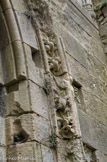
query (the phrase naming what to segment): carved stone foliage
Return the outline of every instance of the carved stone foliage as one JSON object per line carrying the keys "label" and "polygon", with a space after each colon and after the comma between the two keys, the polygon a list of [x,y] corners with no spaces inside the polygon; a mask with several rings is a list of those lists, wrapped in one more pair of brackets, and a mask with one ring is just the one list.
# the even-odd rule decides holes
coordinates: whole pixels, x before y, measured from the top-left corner
{"label": "carved stone foliage", "polygon": [[68,88],[69,82],[67,79],[63,79],[66,78],[64,74],[64,77],[60,78],[62,77],[54,77],[54,80],[57,87],[57,90],[54,90],[54,99],[56,111],[57,121],[58,128],[58,132],[59,136],[60,136],[64,139],[72,139],[70,138],[78,136],[76,135],[74,121],[72,117],[73,113],[72,115],[72,105],[70,99],[71,101],[70,96],[70,94],[69,94],[67,89],[71,88],[69,86]]}
{"label": "carved stone foliage", "polygon": [[69,102],[69,97],[67,96],[64,98],[60,96],[56,95],[54,98],[55,102],[55,108],[60,111],[64,111],[64,112],[68,110]]}
{"label": "carved stone foliage", "polygon": [[72,119],[71,117],[66,117],[63,119],[59,119],[58,121],[59,133],[62,137],[66,139],[67,138],[68,139],[73,137],[71,136],[73,136],[75,132]]}
{"label": "carved stone foliage", "polygon": [[44,46],[45,44],[45,49],[47,53],[48,57],[48,62],[50,70],[55,76],[59,76],[63,75],[66,71],[66,69],[65,71],[63,67],[63,63],[62,61],[60,51],[61,53],[60,49],[58,49],[59,47],[59,44],[57,43],[60,43],[60,47],[61,46],[60,48],[62,48],[63,48],[60,41],[61,40],[58,40],[59,42],[57,42],[57,38],[59,36],[54,35],[54,37],[52,34],[52,36],[45,38],[43,38]]}

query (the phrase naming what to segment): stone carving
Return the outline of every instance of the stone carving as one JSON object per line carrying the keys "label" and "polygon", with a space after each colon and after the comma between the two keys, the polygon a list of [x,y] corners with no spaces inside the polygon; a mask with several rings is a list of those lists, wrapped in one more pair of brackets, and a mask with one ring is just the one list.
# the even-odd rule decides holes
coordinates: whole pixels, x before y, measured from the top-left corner
{"label": "stone carving", "polygon": [[63,70],[63,63],[61,57],[62,54],[60,54],[64,52],[61,51],[62,45],[61,47],[61,42],[58,40],[60,42],[56,43],[56,37],[54,36],[49,37],[51,38],[43,38],[43,40],[46,52],[48,56],[48,61],[51,72],[56,76],[58,76],[63,75],[64,71]]}
{"label": "stone carving", "polygon": [[64,98],[61,97],[57,95],[54,97],[55,103],[55,108],[58,110],[64,111],[64,112],[68,110],[69,102],[69,97],[67,96]]}
{"label": "stone carving", "polygon": [[63,119],[59,119],[58,122],[59,130],[59,134],[64,138],[72,138],[72,137],[75,133],[74,126],[73,125],[72,118],[70,117],[66,117]]}
{"label": "stone carving", "polygon": [[48,54],[48,55],[52,57],[54,53],[55,46],[53,42],[48,40],[49,39],[44,39],[46,38],[43,39],[46,50],[46,51]]}
{"label": "stone carving", "polygon": [[56,58],[48,58],[49,66],[50,64],[50,69],[53,73],[55,75],[59,75],[59,74],[61,67],[61,62],[59,57],[54,57]]}

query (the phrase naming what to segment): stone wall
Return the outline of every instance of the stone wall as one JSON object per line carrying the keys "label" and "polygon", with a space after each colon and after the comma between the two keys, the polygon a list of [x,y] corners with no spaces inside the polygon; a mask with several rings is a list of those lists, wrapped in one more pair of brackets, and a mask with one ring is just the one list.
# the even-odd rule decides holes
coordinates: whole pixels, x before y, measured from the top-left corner
{"label": "stone wall", "polygon": [[[103,50],[99,35],[99,31],[98,27],[95,23],[86,12],[82,7],[81,12],[79,6],[75,7],[75,3],[72,1],[67,1],[67,3],[61,2],[63,3],[59,2],[53,5],[51,10],[53,15],[54,30],[63,37],[64,43],[65,43],[68,60],[72,75],[74,80],[81,85],[81,89],[77,87],[78,93],[76,93],[76,102],[77,102],[81,128],[83,142],[92,148],[92,150],[98,150],[102,156],[98,157],[100,161],[106,161],[107,143],[106,139],[107,131],[107,113],[106,109],[107,105],[106,100],[106,94],[107,68],[106,57]],[[101,30],[106,33],[106,27]],[[55,10],[57,12],[54,12],[54,8]]]}
{"label": "stone wall", "polygon": [[[107,131],[107,113],[106,109],[107,105],[106,98],[107,88],[106,84],[107,78],[107,68],[106,57],[103,51],[102,44],[100,40],[98,27],[92,19],[88,15],[88,13],[85,14],[86,11],[82,8],[81,12],[79,7],[75,7],[75,3],[72,1],[67,1],[67,3],[63,3],[59,2],[59,3],[53,5],[51,10],[53,15],[54,29],[56,32],[62,36],[65,43],[68,60],[72,75],[74,80],[82,86],[78,89],[77,85],[78,92],[76,98],[77,102],[81,128],[82,134],[83,142],[88,145],[92,148],[99,151],[101,155],[99,161],[106,161],[107,143],[106,139]],[[104,27],[105,30],[101,31],[106,33],[106,27]],[[54,8],[55,10],[57,12],[54,12]]]}
{"label": "stone wall", "polygon": [[[99,34],[99,28],[91,13],[80,4],[72,0],[52,0],[50,1],[46,0],[34,1],[30,2],[29,0],[1,0],[0,5],[0,80],[0,138],[0,160],[4,162],[7,161],[24,161],[49,162],[71,162],[69,161],[78,162],[90,161],[106,162],[107,156],[107,143],[106,139],[107,133],[107,103],[106,99],[107,93],[107,67],[106,56],[104,52],[102,43]],[[81,132],[82,134],[82,141],[81,138]],[[106,34],[106,26],[105,29]]]}

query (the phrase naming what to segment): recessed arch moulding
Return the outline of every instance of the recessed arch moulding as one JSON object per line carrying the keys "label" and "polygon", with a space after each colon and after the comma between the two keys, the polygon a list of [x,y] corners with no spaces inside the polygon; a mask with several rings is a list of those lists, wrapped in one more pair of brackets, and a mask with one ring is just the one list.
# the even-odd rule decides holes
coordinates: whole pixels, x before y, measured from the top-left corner
{"label": "recessed arch moulding", "polygon": [[17,23],[10,1],[5,0],[1,0],[0,3],[0,85],[10,85],[16,82],[18,82],[18,80],[26,79],[26,74],[25,59],[23,47]]}

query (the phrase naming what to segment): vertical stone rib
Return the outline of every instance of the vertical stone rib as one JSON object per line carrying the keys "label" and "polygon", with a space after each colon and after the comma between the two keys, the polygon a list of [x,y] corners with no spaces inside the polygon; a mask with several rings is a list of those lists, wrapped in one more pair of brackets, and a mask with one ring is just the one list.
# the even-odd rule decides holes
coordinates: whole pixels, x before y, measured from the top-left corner
{"label": "vertical stone rib", "polygon": [[59,38],[57,34],[56,33],[56,38],[57,44],[59,55],[61,59],[62,65],[62,69],[64,73],[67,73],[67,68],[64,55],[64,51],[62,49],[60,36]]}
{"label": "vertical stone rib", "polygon": [[40,30],[38,28],[37,33],[39,42],[41,51],[43,56],[44,64],[46,73],[49,73],[49,68],[47,55],[44,44],[42,39]]}

